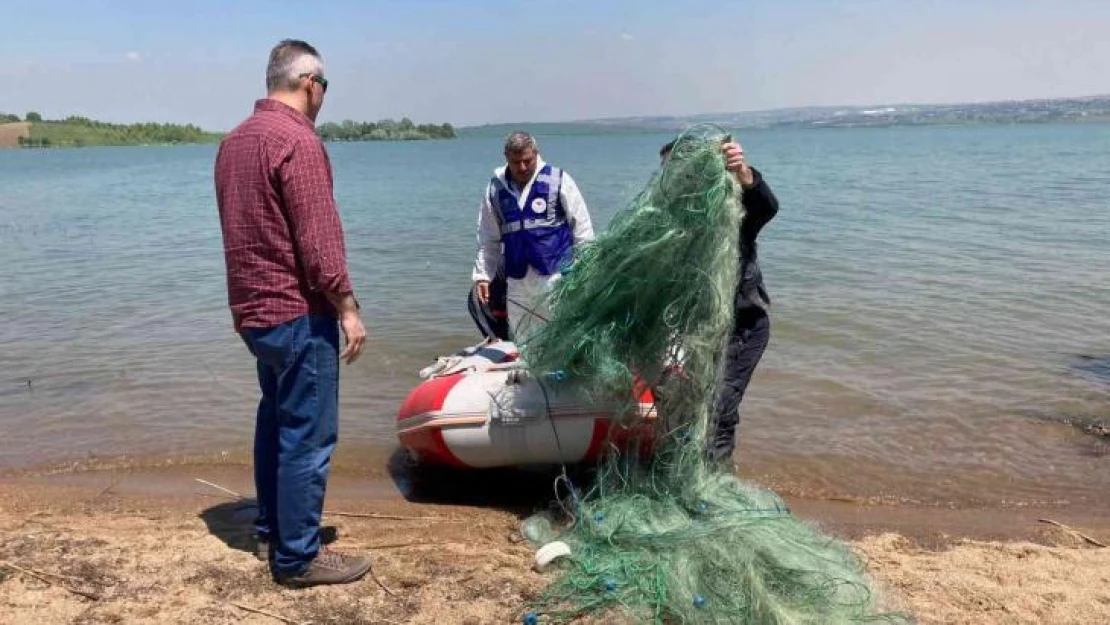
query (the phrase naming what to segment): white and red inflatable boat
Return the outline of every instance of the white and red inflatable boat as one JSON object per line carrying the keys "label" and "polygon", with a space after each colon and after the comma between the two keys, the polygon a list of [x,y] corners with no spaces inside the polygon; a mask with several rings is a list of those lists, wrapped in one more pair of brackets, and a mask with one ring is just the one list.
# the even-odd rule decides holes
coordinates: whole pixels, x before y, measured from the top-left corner
{"label": "white and red inflatable boat", "polygon": [[649,389],[636,388],[641,426],[613,429],[612,418],[619,406],[616,401],[606,404],[588,400],[572,381],[535,380],[530,376],[515,345],[507,341],[492,340],[463,350],[449,357],[442,357],[419,374],[425,380],[411,391],[399,410],[396,426],[400,444],[417,464],[470,468],[487,468],[519,465],[575,463],[595,460],[613,443],[632,441],[635,434],[649,431],[655,416],[655,401]]}

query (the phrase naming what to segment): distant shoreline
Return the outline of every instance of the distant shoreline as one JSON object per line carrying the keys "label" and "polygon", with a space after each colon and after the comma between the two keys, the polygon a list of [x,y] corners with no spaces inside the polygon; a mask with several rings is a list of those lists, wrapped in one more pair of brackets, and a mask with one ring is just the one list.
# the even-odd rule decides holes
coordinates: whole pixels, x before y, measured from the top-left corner
{"label": "distant shoreline", "polygon": [[1097,118],[1040,120],[1034,121],[993,121],[917,123],[874,123],[866,124],[830,123],[826,124],[797,122],[768,125],[742,125],[719,121],[694,121],[672,126],[626,126],[576,122],[547,122],[512,124],[500,124],[459,128],[459,137],[495,136],[504,135],[515,129],[523,129],[538,135],[566,135],[599,134],[614,135],[655,134],[679,132],[686,127],[698,124],[715,124],[727,129],[746,130],[787,130],[798,129],[811,130],[836,129],[941,128],[1007,126],[1029,126],[1058,124],[1075,125],[1110,123],[1110,116]]}
{"label": "distant shoreline", "polygon": [[1077,123],[1110,122],[1110,95],[1082,97],[955,104],[912,104],[824,106],[781,108],[755,111],[670,115],[616,117],[557,122],[483,124],[459,128],[462,135],[481,135],[503,133],[521,127],[537,131],[542,128],[549,134],[571,134],[589,131],[599,133],[674,132],[690,125],[704,123],[739,129],[761,129],[953,126],[1054,123],[1058,122]]}
{"label": "distant shoreline", "polygon": [[[739,124],[721,120],[694,120],[670,125],[625,125],[607,122],[543,122],[459,127],[451,137],[412,136],[382,138],[369,136],[346,138],[322,136],[324,143],[436,141],[470,137],[502,136],[514,130],[523,129],[537,135],[558,136],[593,135],[628,135],[678,132],[687,126],[697,124],[716,124],[725,128],[745,130],[838,129],[940,128],[1062,124],[1075,125],[1110,123],[1110,114],[1103,116],[1025,120],[992,120],[919,122],[874,120],[850,122],[846,120],[833,122],[809,121],[784,122],[773,124]],[[213,138],[191,141],[151,141],[127,143],[79,143],[18,144],[18,136],[27,137],[34,124],[24,122],[0,123],[0,149],[37,149],[91,147],[159,147],[216,144],[226,133],[209,133]]]}
{"label": "distant shoreline", "polygon": [[[38,113],[30,112],[24,121],[9,121],[0,124],[0,148],[24,148],[127,147],[213,144],[220,141],[227,133],[206,131],[194,125],[149,123],[119,124],[98,121],[78,116],[71,116],[61,120],[44,120]],[[376,122],[355,122],[348,120],[338,123],[329,122],[317,126],[317,132],[323,141],[401,141],[453,139],[457,136],[454,127],[449,124],[417,124],[404,117],[399,123],[389,119]],[[18,116],[0,114],[0,120],[18,120]]]}

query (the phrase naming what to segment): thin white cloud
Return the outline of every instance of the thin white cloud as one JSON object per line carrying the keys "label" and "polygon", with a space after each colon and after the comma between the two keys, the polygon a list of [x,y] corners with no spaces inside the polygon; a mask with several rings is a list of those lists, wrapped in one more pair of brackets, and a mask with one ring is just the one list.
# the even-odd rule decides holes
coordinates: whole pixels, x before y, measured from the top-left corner
{"label": "thin white cloud", "polygon": [[626,33],[625,33],[620,36],[622,40],[626,41],[630,41],[634,39],[633,35]]}
{"label": "thin white cloud", "polygon": [[133,62],[137,62],[141,60],[141,56],[138,52],[134,51],[130,51],[125,55],[128,60]]}

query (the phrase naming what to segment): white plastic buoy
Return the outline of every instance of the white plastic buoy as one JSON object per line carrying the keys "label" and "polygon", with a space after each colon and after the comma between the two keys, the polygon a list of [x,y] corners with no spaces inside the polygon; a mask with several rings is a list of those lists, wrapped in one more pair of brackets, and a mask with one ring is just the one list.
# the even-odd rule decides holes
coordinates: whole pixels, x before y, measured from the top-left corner
{"label": "white plastic buoy", "polygon": [[561,557],[567,556],[571,554],[571,549],[564,541],[554,541],[544,545],[536,552],[535,557],[534,570],[538,572],[543,572],[551,562]]}

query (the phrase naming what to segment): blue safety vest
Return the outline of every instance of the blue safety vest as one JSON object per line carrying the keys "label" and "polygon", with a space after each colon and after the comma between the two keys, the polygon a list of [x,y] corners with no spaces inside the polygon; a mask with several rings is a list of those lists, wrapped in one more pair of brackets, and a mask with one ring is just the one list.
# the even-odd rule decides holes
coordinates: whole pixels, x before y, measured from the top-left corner
{"label": "blue safety vest", "polygon": [[545,164],[535,178],[523,209],[518,204],[518,195],[509,189],[504,181],[495,176],[490,185],[490,203],[498,218],[503,246],[505,275],[510,278],[521,279],[526,276],[529,265],[540,275],[551,275],[559,272],[562,264],[571,259],[573,239],[571,230],[559,198],[562,179],[562,170]]}

